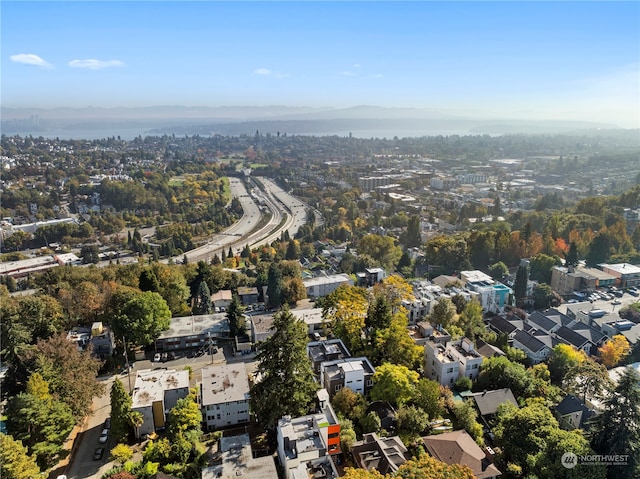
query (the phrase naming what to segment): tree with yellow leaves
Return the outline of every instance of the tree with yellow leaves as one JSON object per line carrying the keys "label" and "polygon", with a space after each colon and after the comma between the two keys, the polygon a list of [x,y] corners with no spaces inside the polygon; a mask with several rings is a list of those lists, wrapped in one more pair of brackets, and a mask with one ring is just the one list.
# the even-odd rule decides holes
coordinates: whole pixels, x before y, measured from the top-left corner
{"label": "tree with yellow leaves", "polygon": [[602,362],[607,369],[610,369],[619,363],[621,359],[629,353],[630,347],[628,340],[622,335],[619,334],[614,336],[601,347],[598,350],[600,354]]}

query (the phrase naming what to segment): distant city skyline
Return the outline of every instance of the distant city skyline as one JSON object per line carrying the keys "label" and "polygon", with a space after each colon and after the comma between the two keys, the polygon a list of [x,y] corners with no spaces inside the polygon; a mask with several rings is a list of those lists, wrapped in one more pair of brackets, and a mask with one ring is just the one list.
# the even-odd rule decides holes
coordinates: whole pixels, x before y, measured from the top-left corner
{"label": "distant city skyline", "polygon": [[162,105],[207,106],[264,106],[275,105],[342,108],[359,105],[425,108],[484,118],[550,119],[606,122],[625,128],[640,128],[640,2],[408,2],[204,1],[186,2],[166,1],[116,2],[4,1],[0,4],[2,55],[1,106],[12,108],[144,107]]}

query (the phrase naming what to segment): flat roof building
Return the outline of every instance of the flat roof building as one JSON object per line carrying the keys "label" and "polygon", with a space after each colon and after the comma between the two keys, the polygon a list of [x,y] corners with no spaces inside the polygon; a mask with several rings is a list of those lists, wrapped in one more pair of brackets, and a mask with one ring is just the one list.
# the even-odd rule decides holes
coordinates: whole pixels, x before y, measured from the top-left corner
{"label": "flat roof building", "polygon": [[228,426],[246,423],[250,421],[249,406],[249,385],[247,373],[244,363],[234,363],[206,367],[202,369],[200,389],[202,413],[207,430],[213,430]]}

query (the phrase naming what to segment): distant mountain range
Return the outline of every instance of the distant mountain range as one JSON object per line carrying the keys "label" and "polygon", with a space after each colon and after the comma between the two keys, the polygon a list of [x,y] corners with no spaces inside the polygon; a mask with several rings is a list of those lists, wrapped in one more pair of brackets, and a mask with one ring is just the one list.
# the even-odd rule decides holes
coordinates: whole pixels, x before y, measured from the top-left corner
{"label": "distant mountain range", "polygon": [[277,133],[318,135],[351,133],[357,137],[398,137],[460,134],[563,133],[579,130],[602,129],[617,129],[616,125],[592,122],[557,120],[535,120],[477,117],[432,109],[408,108],[390,108],[364,105],[347,108],[334,108],[274,106],[249,107],[245,106],[207,107],[164,106],[138,108],[63,108],[49,109],[1,107],[2,121],[1,125],[2,133],[78,137],[95,132],[109,136],[125,129],[129,136],[152,134],[204,135],[215,134],[229,135],[252,134],[257,130],[263,133]]}

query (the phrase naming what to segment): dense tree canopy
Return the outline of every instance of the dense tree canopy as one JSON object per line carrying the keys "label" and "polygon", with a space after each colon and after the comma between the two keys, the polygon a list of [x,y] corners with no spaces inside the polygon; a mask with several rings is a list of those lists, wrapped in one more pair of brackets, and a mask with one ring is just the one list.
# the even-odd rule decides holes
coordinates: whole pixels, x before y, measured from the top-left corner
{"label": "dense tree canopy", "polygon": [[273,335],[258,345],[258,353],[256,359],[258,363],[257,369],[260,379],[251,389],[251,408],[264,428],[273,428],[281,417],[285,415],[299,416],[307,413],[312,403],[317,386],[314,379],[310,360],[306,353],[307,329],[305,323],[297,319],[289,310],[285,309],[274,316]]}

